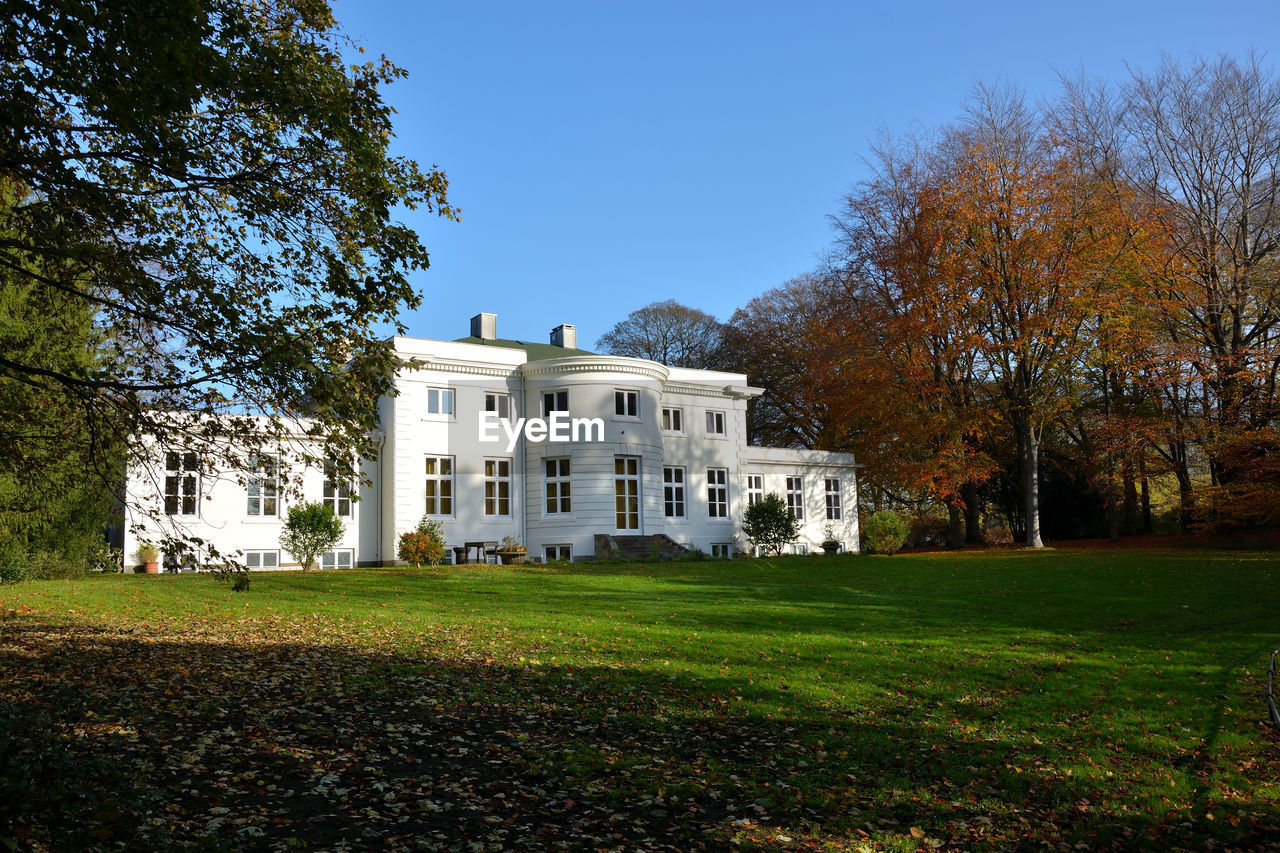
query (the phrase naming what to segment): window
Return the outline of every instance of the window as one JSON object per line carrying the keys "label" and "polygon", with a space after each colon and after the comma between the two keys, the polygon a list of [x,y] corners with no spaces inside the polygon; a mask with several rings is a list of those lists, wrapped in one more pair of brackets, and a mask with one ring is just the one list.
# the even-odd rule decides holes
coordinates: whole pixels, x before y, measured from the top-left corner
{"label": "window", "polygon": [[547,514],[566,514],[571,512],[570,459],[566,458],[544,459],[545,489],[545,510]]}
{"label": "window", "polygon": [[706,431],[708,435],[715,436],[725,436],[725,419],[724,412],[718,411],[706,411]]}
{"label": "window", "polygon": [[511,484],[510,459],[484,459],[484,486],[485,502],[484,515],[489,516],[511,516]]}
{"label": "window", "polygon": [[663,468],[664,490],[664,509],[666,517],[673,518],[686,518],[685,501],[685,468],[668,466]]}
{"label": "window", "polygon": [[556,545],[547,545],[544,549],[544,562],[548,563],[558,561],[568,562],[572,560],[571,546],[566,544],[560,544]]}
{"label": "window", "polygon": [[279,552],[274,550],[263,550],[261,551],[246,551],[244,554],[244,560],[246,569],[273,569],[279,567]]}
{"label": "window", "polygon": [[320,563],[321,570],[334,569],[349,569],[353,568],[354,560],[354,554],[353,549],[339,549],[326,552],[321,556]]}
{"label": "window", "polygon": [[427,411],[428,415],[449,416],[454,415],[454,392],[450,389],[429,388],[427,392]]}
{"label": "window", "polygon": [[545,392],[542,396],[543,402],[543,417],[549,417],[554,412],[560,411],[569,412],[567,389],[558,391]]}
{"label": "window", "polygon": [[330,459],[325,461],[322,499],[325,505],[331,508],[335,515],[341,518],[349,518],[352,514],[351,483],[344,479],[340,479],[338,471],[339,467],[337,460]]}
{"label": "window", "polygon": [[248,516],[267,517],[278,517],[278,480],[277,476],[278,460],[272,455],[263,455],[256,458],[253,465],[253,473],[247,480],[247,512]]}
{"label": "window", "polygon": [[791,550],[791,553],[795,555],[806,556],[809,552],[807,543],[794,543],[790,546]]}
{"label": "window", "polygon": [[662,411],[662,430],[670,432],[683,433],[683,410],[679,408],[664,408]]}
{"label": "window", "polygon": [[839,479],[825,478],[826,519],[830,520],[842,520],[842,505],[841,484]]}
{"label": "window", "polygon": [[430,515],[448,516],[453,514],[452,497],[453,476],[452,471],[453,457],[427,457],[425,465],[426,478],[425,485],[425,514]]}
{"label": "window", "polygon": [[166,452],[165,457],[166,476],[165,481],[165,514],[191,516],[197,514],[198,504],[198,482],[199,464],[196,452]]}
{"label": "window", "polygon": [[493,413],[500,419],[511,420],[511,399],[509,395],[497,393],[485,393],[485,412],[489,413]]}
{"label": "window", "polygon": [[615,457],[615,505],[616,527],[620,530],[638,530],[640,526],[639,505],[639,482],[638,457]]}
{"label": "window", "polygon": [[713,543],[711,546],[711,556],[714,558],[722,558],[727,559],[733,556],[731,543]]}
{"label": "window", "polygon": [[727,469],[721,468],[709,468],[707,473],[708,481],[708,512],[710,518],[728,518],[728,510]]}
{"label": "window", "polygon": [[800,521],[804,521],[804,510],[803,481],[801,477],[786,477],[787,502],[788,508],[794,518]]}
{"label": "window", "polygon": [[758,474],[749,474],[747,478],[747,501],[748,507],[762,501],[764,496],[763,485],[763,476]]}
{"label": "window", "polygon": [[620,417],[633,418],[639,418],[638,405],[638,392],[634,391],[620,390],[615,390],[615,414]]}

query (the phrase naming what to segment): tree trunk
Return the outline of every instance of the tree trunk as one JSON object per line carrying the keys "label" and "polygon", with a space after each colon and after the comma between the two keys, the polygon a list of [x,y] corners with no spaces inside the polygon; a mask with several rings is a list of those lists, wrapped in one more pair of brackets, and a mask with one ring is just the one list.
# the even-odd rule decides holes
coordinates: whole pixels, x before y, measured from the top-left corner
{"label": "tree trunk", "polygon": [[963,510],[955,503],[948,503],[948,521],[949,525],[948,542],[948,548],[954,550],[963,548],[965,531]]}
{"label": "tree trunk", "polygon": [[1132,536],[1138,532],[1138,496],[1137,485],[1132,464],[1126,463],[1123,469],[1123,534]]}
{"label": "tree trunk", "polygon": [[966,483],[962,488],[962,496],[965,503],[965,528],[964,543],[969,544],[978,544],[982,542],[982,533],[980,521],[979,490],[974,483]]}
{"label": "tree trunk", "polygon": [[1038,489],[1039,485],[1038,469],[1039,457],[1039,439],[1034,428],[1026,427],[1021,438],[1025,517],[1026,527],[1026,546],[1030,548],[1044,548],[1040,530],[1039,501]]}
{"label": "tree trunk", "polygon": [[1140,455],[1139,460],[1140,488],[1142,515],[1142,532],[1150,535],[1153,531],[1149,485],[1148,479],[1146,474],[1145,457]]}

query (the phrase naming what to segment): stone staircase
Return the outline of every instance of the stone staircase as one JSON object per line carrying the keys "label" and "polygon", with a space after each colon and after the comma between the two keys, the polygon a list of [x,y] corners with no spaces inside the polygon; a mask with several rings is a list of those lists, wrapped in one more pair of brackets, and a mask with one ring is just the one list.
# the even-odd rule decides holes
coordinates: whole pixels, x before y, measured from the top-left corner
{"label": "stone staircase", "polygon": [[687,553],[688,549],[665,534],[645,535],[623,535],[594,534],[595,560],[616,559],[625,559],[632,560],[645,558],[674,559]]}

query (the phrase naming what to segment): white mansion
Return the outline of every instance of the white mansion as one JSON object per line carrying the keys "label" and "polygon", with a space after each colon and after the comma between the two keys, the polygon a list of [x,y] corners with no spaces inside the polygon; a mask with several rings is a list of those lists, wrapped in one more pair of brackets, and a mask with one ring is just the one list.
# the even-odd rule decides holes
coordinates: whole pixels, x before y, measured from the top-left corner
{"label": "white mansion", "polygon": [[[852,454],[752,447],[746,441],[746,404],[760,389],[749,387],[743,374],[668,367],[652,361],[594,354],[578,349],[573,326],[556,327],[548,345],[497,338],[495,314],[481,314],[471,320],[471,336],[455,341],[394,337],[396,352],[423,365],[402,371],[396,379],[398,395],[381,398],[381,455],[359,465],[368,485],[337,484],[325,470],[305,470],[301,484],[304,500],[324,500],[345,520],[344,540],[320,561],[323,568],[394,564],[398,537],[427,516],[442,522],[450,550],[470,546],[472,559],[509,535],[527,546],[531,560],[603,558],[625,544],[657,548],[665,539],[721,557],[748,546],[740,532],[743,508],[771,491],[781,495],[803,525],[794,552],[815,551],[829,535],[853,552],[858,548],[856,468]],[[215,473],[193,452],[169,447],[151,468],[132,468],[128,482],[128,504],[151,512],[133,513],[124,535],[126,565],[135,565],[142,541],[162,541],[166,524],[240,558],[249,569],[284,567],[293,560],[279,545],[286,499],[268,466],[255,472]]]}

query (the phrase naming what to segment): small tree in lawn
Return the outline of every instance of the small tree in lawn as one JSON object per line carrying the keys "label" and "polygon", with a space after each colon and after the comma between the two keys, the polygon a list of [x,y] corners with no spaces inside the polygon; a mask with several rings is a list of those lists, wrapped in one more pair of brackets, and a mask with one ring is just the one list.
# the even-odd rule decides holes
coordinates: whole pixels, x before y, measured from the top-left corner
{"label": "small tree in lawn", "polygon": [[318,556],[331,549],[340,541],[344,530],[343,525],[330,506],[320,502],[308,502],[300,505],[289,507],[287,520],[280,541],[281,546],[297,559],[305,571],[309,571]]}
{"label": "small tree in lawn", "polygon": [[783,500],[777,493],[769,493],[761,500],[747,507],[743,522],[743,533],[752,544],[758,547],[773,551],[774,555],[780,555],[783,546],[795,540],[798,536],[800,525]]}

